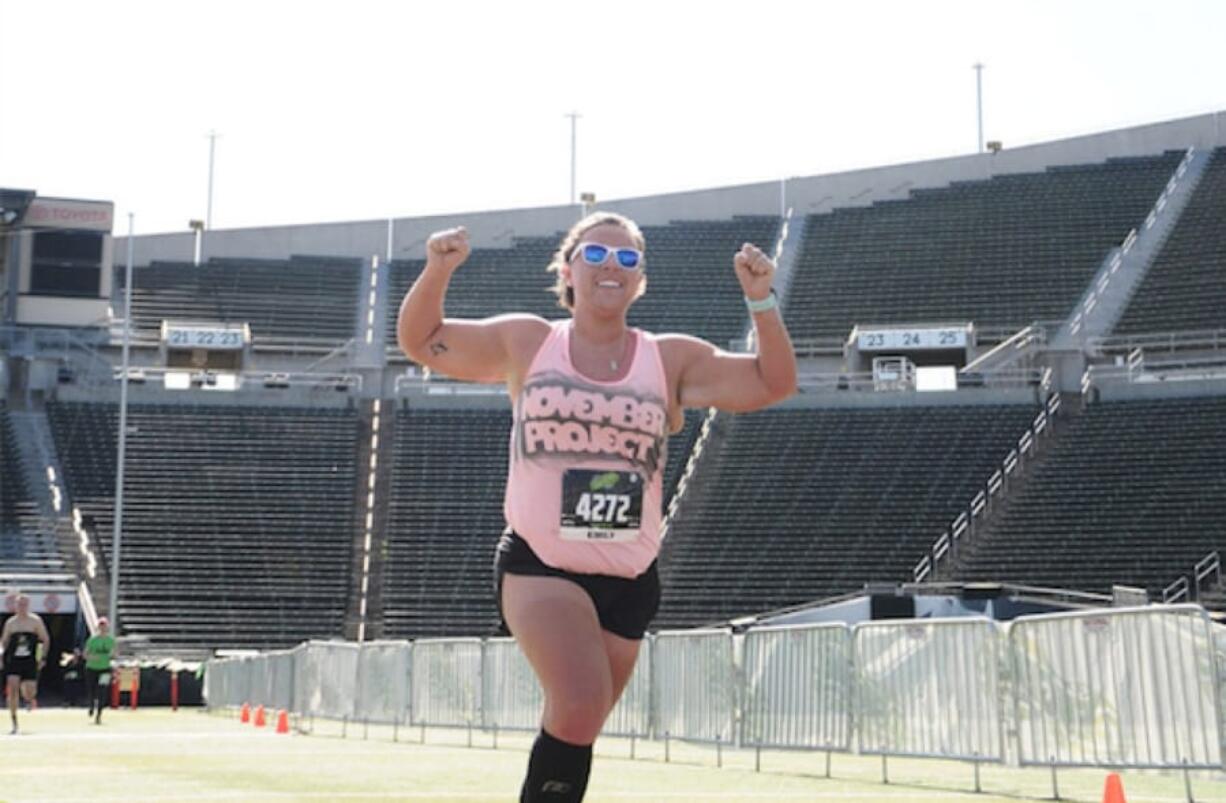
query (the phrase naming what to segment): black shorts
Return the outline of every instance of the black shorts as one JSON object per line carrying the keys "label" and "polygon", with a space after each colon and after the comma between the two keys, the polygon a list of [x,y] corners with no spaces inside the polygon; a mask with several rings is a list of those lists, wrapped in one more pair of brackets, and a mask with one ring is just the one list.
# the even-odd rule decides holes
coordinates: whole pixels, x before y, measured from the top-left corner
{"label": "black shorts", "polygon": [[580,586],[593,601],[601,628],[626,639],[641,640],[654,617],[660,604],[660,584],[655,560],[642,574],[634,578],[624,578],[605,575],[573,573],[551,567],[542,562],[522,537],[511,531],[506,531],[499,540],[495,557],[495,594],[501,621],[500,633],[510,633],[502,611],[502,579],[505,574],[558,577],[569,580]]}
{"label": "black shorts", "polygon": [[38,668],[36,660],[32,658],[26,659],[12,659],[6,662],[4,668],[5,677],[17,675],[23,681],[36,681],[38,676]]}

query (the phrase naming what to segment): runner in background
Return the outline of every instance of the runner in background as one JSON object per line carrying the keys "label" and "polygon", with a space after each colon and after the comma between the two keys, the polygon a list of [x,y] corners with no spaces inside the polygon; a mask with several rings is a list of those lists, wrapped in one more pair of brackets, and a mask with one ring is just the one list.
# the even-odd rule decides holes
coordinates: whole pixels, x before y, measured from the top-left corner
{"label": "runner in background", "polygon": [[23,593],[16,596],[16,613],[6,621],[0,636],[0,652],[2,652],[8,702],[12,723],[12,734],[18,733],[18,718],[17,713],[19,692],[32,711],[37,690],[37,678],[50,650],[50,636],[40,616],[30,613],[30,598]]}
{"label": "runner in background", "polygon": [[104,616],[98,619],[98,632],[87,640],[85,648],[86,685],[89,702],[89,715],[95,719],[95,724],[100,724],[102,712],[105,707],[107,696],[112,678],[112,665],[116,652],[115,638],[109,634],[109,622]]}

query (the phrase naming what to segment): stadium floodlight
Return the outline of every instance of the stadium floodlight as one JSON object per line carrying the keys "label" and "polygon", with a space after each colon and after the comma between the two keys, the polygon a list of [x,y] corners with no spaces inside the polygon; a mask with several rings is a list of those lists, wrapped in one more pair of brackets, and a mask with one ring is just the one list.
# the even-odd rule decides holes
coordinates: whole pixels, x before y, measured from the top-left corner
{"label": "stadium floodlight", "polygon": [[205,221],[198,219],[193,219],[188,221],[189,230],[193,231],[193,264],[197,266],[200,265],[203,242],[203,231],[205,227]]}

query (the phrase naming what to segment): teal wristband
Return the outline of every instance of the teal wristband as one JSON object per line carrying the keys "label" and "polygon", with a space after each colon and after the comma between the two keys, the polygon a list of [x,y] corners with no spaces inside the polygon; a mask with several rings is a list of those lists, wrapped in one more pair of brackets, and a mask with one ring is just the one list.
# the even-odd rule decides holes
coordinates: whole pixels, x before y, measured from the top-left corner
{"label": "teal wristband", "polygon": [[765,312],[778,307],[778,300],[774,290],[772,289],[768,297],[761,300],[752,300],[746,297],[745,301],[748,308],[751,313]]}

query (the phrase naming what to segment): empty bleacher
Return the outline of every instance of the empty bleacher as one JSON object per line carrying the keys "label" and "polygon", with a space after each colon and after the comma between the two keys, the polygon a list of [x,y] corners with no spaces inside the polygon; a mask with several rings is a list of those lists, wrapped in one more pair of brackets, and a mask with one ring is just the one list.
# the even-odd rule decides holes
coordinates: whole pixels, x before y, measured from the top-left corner
{"label": "empty bleacher", "polygon": [[[384,637],[393,638],[492,634],[498,623],[493,591],[493,563],[495,543],[504,526],[503,507],[511,418],[509,410],[401,408],[397,412],[391,473],[383,587]],[[665,508],[700,428],[701,413],[690,411],[683,430],[670,438],[665,475]]]}
{"label": "empty bleacher", "polygon": [[29,494],[11,420],[6,405],[0,401],[0,569],[7,573],[36,573],[48,571],[63,571],[63,564],[51,534],[40,532],[37,506]]}
{"label": "empty bleacher", "polygon": [[1032,420],[1037,409],[1029,405],[914,407],[843,409],[779,409],[738,416],[721,416],[670,528],[661,561],[664,590],[658,627],[699,625],[860,590],[865,583],[908,581],[913,566],[967,503]]}
{"label": "empty bleacher", "polygon": [[840,209],[806,218],[804,237],[785,304],[790,330],[796,339],[846,337],[854,324],[937,322],[972,322],[990,332],[1015,331],[1037,320],[1064,320],[1106,256],[1144,219],[1183,156],[1179,151],[1158,156],[1111,159],[1104,163],[1050,168],[1042,173],[1003,175],[985,181],[957,182],[945,188],[914,190],[907,199],[878,202],[869,207]]}
{"label": "empty bleacher", "polygon": [[[147,636],[153,644],[216,647],[285,646],[305,639],[341,636],[349,583],[354,535],[358,418],[354,409],[326,409],[133,404],[129,410],[122,557],[119,604],[123,634]],[[107,568],[112,552],[113,498],[118,409],[114,404],[50,403],[47,411],[70,495],[100,547]]]}
{"label": "empty bleacher", "polygon": [[1014,582],[1106,593],[1114,583],[1145,587],[1155,594],[1212,550],[1226,551],[1226,397],[1100,403],[1071,418],[1034,466],[1023,486],[1006,500],[1002,516],[974,541],[970,553],[964,555],[955,575],[965,579]]}
{"label": "empty bleacher", "polygon": [[[132,307],[133,327],[139,331],[156,331],[164,320],[250,323],[254,343],[272,339],[341,342],[354,336],[361,268],[359,259],[296,256],[288,260],[214,258],[196,267],[190,263],[154,261],[150,266],[134,268]],[[117,270],[116,287],[122,284],[123,271]]]}
{"label": "empty bleacher", "polygon": [[1140,334],[1191,330],[1226,329],[1226,225],[1226,147],[1214,150],[1200,182],[1159,254],[1145,276],[1116,327],[1115,334]]}
{"label": "empty bleacher", "polygon": [[[646,267],[649,291],[629,311],[630,324],[655,332],[679,332],[699,336],[725,348],[732,339],[743,335],[749,321],[732,265],[733,254],[748,240],[769,251],[777,235],[777,217],[738,217],[728,221],[687,221],[642,228],[647,244]],[[551,291],[554,276],[545,271],[561,238],[561,234],[549,237],[515,238],[508,248],[475,248],[467,262],[453,275],[446,301],[446,315],[456,318],[481,318],[507,312],[528,312],[551,320],[567,316]],[[424,259],[391,262],[388,326],[388,344],[396,344],[395,326],[400,301],[424,266]]]}

